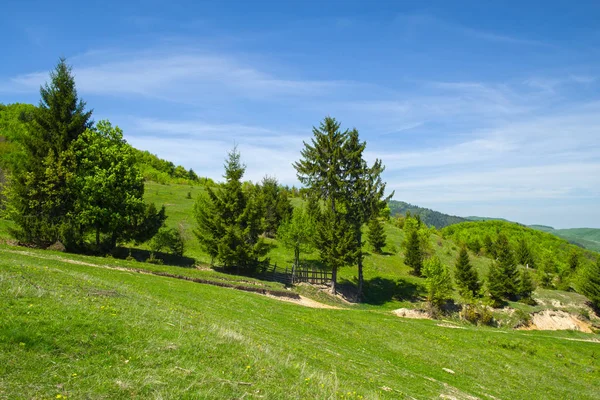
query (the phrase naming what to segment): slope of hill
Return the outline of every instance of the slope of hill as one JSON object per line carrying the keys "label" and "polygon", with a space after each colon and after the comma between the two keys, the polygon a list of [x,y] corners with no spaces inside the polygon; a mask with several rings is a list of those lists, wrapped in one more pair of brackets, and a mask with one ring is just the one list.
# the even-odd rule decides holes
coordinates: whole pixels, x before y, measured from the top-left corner
{"label": "slope of hill", "polygon": [[[41,250],[21,254],[0,252],[0,300],[3,305],[0,322],[0,395],[7,398],[185,398],[189,396],[201,398],[399,398],[536,398],[543,392],[545,398],[594,399],[600,389],[596,336],[574,332],[549,332],[517,331],[444,324],[435,321],[401,319],[387,312],[369,312],[359,309],[313,309],[254,294],[167,278],[37,257]],[[498,360],[502,362],[502,375],[498,375]]]}
{"label": "slope of hill", "polygon": [[532,251],[536,260],[539,265],[542,260],[550,258],[557,266],[559,270],[565,267],[568,263],[570,255],[574,252],[578,254],[581,262],[593,262],[598,256],[598,254],[588,250],[582,249],[552,234],[514,223],[496,220],[490,220],[486,221],[476,221],[462,223],[443,228],[442,233],[445,237],[450,238],[459,243],[463,243],[473,247],[471,244],[477,241],[482,245],[486,236],[488,236],[494,241],[497,235],[501,232],[507,236],[513,248],[517,249],[517,244],[520,239],[524,239]]}
{"label": "slope of hill", "polygon": [[465,219],[457,216],[453,216],[429,209],[416,206],[402,201],[390,200],[388,204],[391,211],[391,216],[403,215],[408,212],[412,215],[418,215],[427,226],[433,226],[440,229],[449,225],[466,221]]}
{"label": "slope of hill", "polygon": [[503,218],[483,217],[475,216],[469,216],[464,218],[466,219],[464,220],[473,221],[495,221],[495,220],[499,221],[512,222]]}
{"label": "slope of hill", "polygon": [[574,244],[587,249],[600,252],[600,229],[594,228],[582,228],[560,229],[555,229],[548,226],[536,225],[532,225],[529,227],[547,232],[562,238]]}

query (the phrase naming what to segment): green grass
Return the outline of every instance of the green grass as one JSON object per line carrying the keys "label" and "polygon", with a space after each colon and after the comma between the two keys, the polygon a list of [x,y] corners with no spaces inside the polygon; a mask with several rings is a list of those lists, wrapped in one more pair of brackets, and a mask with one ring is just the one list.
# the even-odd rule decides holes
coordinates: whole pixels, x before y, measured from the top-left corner
{"label": "green grass", "polygon": [[463,399],[468,396],[506,398],[563,398],[594,399],[600,389],[600,344],[566,339],[590,339],[599,337],[573,332],[525,332],[486,328],[451,329],[437,326],[439,322],[401,319],[383,311],[310,309],[254,294],[162,277],[105,269],[0,251],[0,394],[1,398],[139,398],[316,398],[438,398],[441,394]]}

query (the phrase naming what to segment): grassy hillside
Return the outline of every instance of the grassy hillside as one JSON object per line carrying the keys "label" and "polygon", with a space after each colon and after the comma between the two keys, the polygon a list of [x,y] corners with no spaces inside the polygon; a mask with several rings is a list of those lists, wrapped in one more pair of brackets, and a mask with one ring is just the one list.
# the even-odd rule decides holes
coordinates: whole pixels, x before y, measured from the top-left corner
{"label": "grassy hillside", "polygon": [[598,343],[588,342],[592,337],[581,333],[509,331],[463,326],[459,329],[449,329],[434,321],[401,319],[388,313],[359,310],[311,309],[258,295],[167,278],[37,258],[30,254],[0,253],[0,300],[3,305],[0,323],[0,398],[253,398],[407,398],[469,397],[534,398],[543,392],[545,398],[594,399],[600,389],[600,364],[597,358]]}
{"label": "grassy hillside", "polygon": [[466,221],[466,219],[459,217],[441,213],[440,212],[416,206],[405,202],[392,200],[388,203],[392,216],[405,215],[408,211],[412,216],[418,215],[427,226],[433,226],[440,229],[446,226]]}

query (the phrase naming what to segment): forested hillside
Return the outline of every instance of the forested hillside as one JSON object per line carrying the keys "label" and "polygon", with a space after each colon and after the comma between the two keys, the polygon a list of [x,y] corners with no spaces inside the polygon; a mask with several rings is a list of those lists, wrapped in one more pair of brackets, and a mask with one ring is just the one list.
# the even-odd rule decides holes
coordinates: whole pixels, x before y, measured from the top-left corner
{"label": "forested hillside", "polygon": [[466,221],[466,219],[457,216],[453,216],[429,209],[410,204],[402,201],[390,200],[388,203],[392,216],[405,215],[407,212],[414,216],[419,216],[422,222],[429,226],[433,226],[440,229],[450,225]]}

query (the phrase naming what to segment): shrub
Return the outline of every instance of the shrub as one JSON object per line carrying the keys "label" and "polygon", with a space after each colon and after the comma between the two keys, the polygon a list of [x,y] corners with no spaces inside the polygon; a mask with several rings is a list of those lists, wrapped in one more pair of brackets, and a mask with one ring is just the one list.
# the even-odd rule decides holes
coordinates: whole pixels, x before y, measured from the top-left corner
{"label": "shrub", "polygon": [[481,304],[465,304],[459,315],[462,319],[470,322],[474,324],[481,325],[491,326],[495,324],[495,322],[491,310],[487,307]]}
{"label": "shrub", "polygon": [[184,252],[184,241],[180,231],[172,228],[162,227],[158,232],[153,238],[150,244],[150,249],[152,253],[161,251],[166,248],[174,255],[182,256]]}

